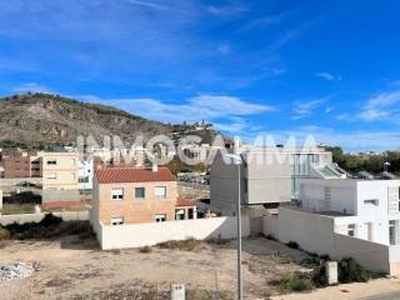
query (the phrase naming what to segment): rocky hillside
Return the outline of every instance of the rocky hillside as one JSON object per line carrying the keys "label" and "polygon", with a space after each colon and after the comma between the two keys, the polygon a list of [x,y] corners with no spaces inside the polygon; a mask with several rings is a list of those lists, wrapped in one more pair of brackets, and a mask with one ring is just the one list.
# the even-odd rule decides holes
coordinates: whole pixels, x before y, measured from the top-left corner
{"label": "rocky hillside", "polygon": [[[116,135],[120,136],[122,140],[133,142],[136,135],[143,135],[145,139],[158,134],[169,134],[175,131],[188,131],[182,126],[177,125],[173,126],[164,124],[160,122],[147,120],[138,116],[133,115],[113,107],[96,104],[85,103],[55,95],[41,94],[29,94],[17,95],[0,99],[0,146],[9,146],[13,145],[36,147],[52,144],[75,144],[79,135],[84,136],[92,135],[101,144],[103,140],[103,136],[107,135],[111,136]],[[211,131],[207,139],[212,139],[215,132]]]}

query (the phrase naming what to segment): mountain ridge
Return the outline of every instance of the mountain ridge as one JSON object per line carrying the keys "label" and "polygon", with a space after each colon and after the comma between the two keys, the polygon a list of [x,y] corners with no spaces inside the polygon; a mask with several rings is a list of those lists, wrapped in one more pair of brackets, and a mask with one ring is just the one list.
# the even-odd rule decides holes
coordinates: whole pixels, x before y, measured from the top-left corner
{"label": "mountain ridge", "polygon": [[[102,104],[88,103],[57,95],[40,93],[27,93],[0,98],[0,145],[21,146],[25,145],[29,148],[37,148],[42,146],[55,144],[76,145],[78,136],[91,136],[98,142],[102,141],[105,136],[117,136],[126,142],[133,142],[137,136],[142,135],[145,141],[155,135],[161,134],[170,135],[174,132],[186,133],[189,126],[165,124],[159,121],[149,120],[114,107]],[[204,143],[212,143],[213,138],[217,132],[213,130],[206,130],[209,132],[200,132]]]}

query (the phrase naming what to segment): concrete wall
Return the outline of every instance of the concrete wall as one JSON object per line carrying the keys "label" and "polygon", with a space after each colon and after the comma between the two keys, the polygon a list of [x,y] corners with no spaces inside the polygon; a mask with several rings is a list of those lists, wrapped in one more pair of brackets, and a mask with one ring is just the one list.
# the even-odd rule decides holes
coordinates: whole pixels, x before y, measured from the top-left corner
{"label": "concrete wall", "polygon": [[358,261],[362,265],[366,268],[372,271],[378,272],[391,273],[389,252],[389,248],[388,246],[359,239],[343,235],[338,234],[334,234],[333,238],[334,246],[328,253],[332,258],[338,260],[345,257],[352,257]]}
{"label": "concrete wall", "polygon": [[73,189],[68,189],[66,190],[43,190],[42,193],[42,203],[44,204],[52,202],[75,201],[79,201],[80,199],[79,189],[71,190]]}
{"label": "concrete wall", "polygon": [[7,187],[14,186],[19,183],[23,181],[25,181],[36,184],[37,185],[41,185],[42,183],[42,178],[32,178],[26,177],[24,178],[0,178],[0,186],[3,187]]}
{"label": "concrete wall", "polygon": [[[40,213],[38,214],[30,214],[8,215],[2,215],[0,218],[0,224],[3,225],[7,225],[16,222],[20,224],[32,222],[39,222],[44,218],[45,214],[46,213]],[[89,220],[89,212],[87,211],[77,211],[75,212],[54,212],[53,215],[61,217],[64,221],[83,220]]]}
{"label": "concrete wall", "polygon": [[[191,238],[201,240],[213,238],[222,238],[227,239],[236,237],[236,218],[226,217],[220,217],[216,218],[202,219],[193,220],[175,221],[156,223],[137,224],[133,225],[107,226],[100,224],[94,226],[94,230],[97,230],[97,237],[103,250],[111,249],[140,247],[148,245],[153,245],[170,240],[183,240]],[[242,223],[243,225],[243,237],[247,237],[250,233],[249,217],[243,217]]]}
{"label": "concrete wall", "polygon": [[[339,260],[345,257],[352,257],[369,270],[379,272],[391,272],[390,267],[390,261],[389,246],[339,234],[334,232],[336,218],[311,213],[288,208],[282,207],[279,210],[279,240],[284,243],[291,241],[296,241],[303,250],[321,255],[327,254],[335,260]],[[265,234],[269,233],[275,224],[271,226],[267,216],[265,219]],[[395,259],[395,254],[392,254],[392,258]]]}
{"label": "concrete wall", "polygon": [[279,215],[270,215],[263,217],[263,231],[264,235],[270,235],[276,239],[279,239]]}

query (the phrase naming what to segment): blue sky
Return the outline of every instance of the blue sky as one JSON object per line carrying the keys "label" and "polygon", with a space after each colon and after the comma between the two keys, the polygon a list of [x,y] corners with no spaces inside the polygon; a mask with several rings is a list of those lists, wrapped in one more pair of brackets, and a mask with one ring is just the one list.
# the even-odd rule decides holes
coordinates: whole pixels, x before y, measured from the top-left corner
{"label": "blue sky", "polygon": [[348,150],[380,150],[400,148],[400,22],[399,17],[400,5],[399,1],[272,1],[210,1],[180,0],[172,1],[150,0],[68,0],[14,0],[1,3],[0,10],[0,95],[31,91],[52,92],[86,101],[110,104],[148,118],[174,123],[204,119],[214,123],[223,132],[241,137],[250,143],[258,133],[270,133],[283,143],[287,135],[302,137],[313,133],[318,142],[341,145]]}

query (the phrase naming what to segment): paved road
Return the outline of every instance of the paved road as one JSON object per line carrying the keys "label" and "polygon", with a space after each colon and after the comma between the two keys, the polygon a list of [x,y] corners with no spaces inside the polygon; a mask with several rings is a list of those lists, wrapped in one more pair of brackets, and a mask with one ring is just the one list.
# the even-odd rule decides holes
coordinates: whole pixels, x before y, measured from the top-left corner
{"label": "paved road", "polygon": [[399,300],[400,298],[400,290],[399,292],[384,294],[380,294],[372,296],[367,297],[365,298],[360,298],[360,300]]}

